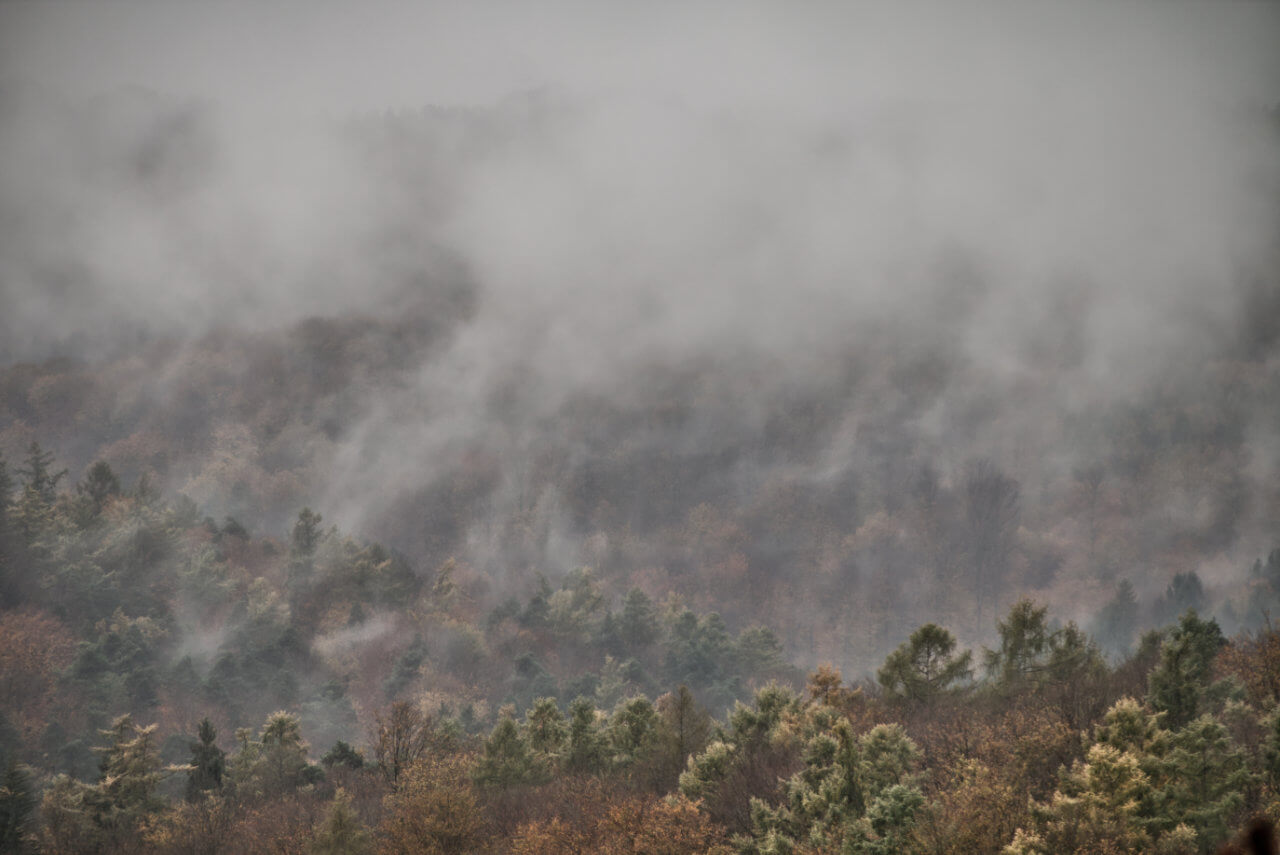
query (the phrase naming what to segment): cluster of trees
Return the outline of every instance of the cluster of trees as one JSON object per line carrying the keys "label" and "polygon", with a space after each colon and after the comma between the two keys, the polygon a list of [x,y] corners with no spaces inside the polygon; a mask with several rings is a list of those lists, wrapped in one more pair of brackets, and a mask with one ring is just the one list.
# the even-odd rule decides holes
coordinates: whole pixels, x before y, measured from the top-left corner
{"label": "cluster of trees", "polygon": [[[33,439],[53,441],[76,477],[104,458],[125,482],[143,477],[189,496],[205,510],[247,521],[254,535],[287,531],[302,504],[336,489],[352,504],[368,499],[367,532],[410,566],[437,568],[452,556],[477,583],[479,607],[493,610],[510,594],[533,597],[539,571],[556,587],[567,566],[591,566],[601,587],[615,598],[636,586],[659,603],[672,590],[699,612],[718,612],[731,627],[769,624],[793,661],[871,671],[900,639],[902,626],[941,621],[969,643],[989,642],[992,617],[1028,593],[1092,620],[1086,627],[1113,657],[1130,653],[1143,628],[1168,624],[1189,607],[1214,615],[1228,632],[1261,627],[1280,604],[1280,585],[1265,554],[1280,498],[1263,446],[1274,421],[1266,403],[1280,394],[1280,380],[1268,366],[1274,344],[1221,353],[1184,376],[1026,426],[1026,414],[985,399],[987,378],[968,376],[946,341],[881,333],[854,337],[817,373],[760,389],[752,377],[773,377],[784,367],[762,354],[640,366],[625,394],[566,394],[553,419],[531,420],[540,409],[518,376],[499,376],[476,418],[482,423],[421,472],[403,470],[378,448],[364,448],[360,423],[371,411],[434,421],[431,402],[404,400],[416,371],[424,371],[476,309],[471,285],[434,279],[420,288],[425,303],[392,317],[315,318],[256,333],[227,330],[186,343],[150,341],[139,351],[90,363],[65,359],[0,366],[0,447],[13,457]],[[336,472],[334,461],[368,459],[369,472]],[[167,366],[163,384],[136,368],[139,361]],[[506,443],[514,434],[528,439],[516,453]],[[941,419],[946,441],[928,431]]]}
{"label": "cluster of trees", "polygon": [[[627,852],[682,853],[1027,853],[1151,851],[1192,854],[1214,851],[1253,813],[1280,819],[1280,637],[1274,632],[1227,641],[1215,623],[1188,611],[1175,626],[1147,635],[1140,655],[1112,670],[1074,626],[1050,630],[1045,609],[1023,601],[1000,624],[1001,648],[985,651],[985,678],[974,679],[971,657],[943,627],[922,626],[887,660],[874,683],[849,687],[830,666],[811,673],[803,692],[771,682],[716,721],[684,686],[653,700],[635,694],[604,710],[582,696],[566,707],[546,696],[522,709],[505,705],[487,733],[470,734],[457,717],[425,709],[425,697],[380,707],[359,748],[341,739],[320,756],[310,749],[297,714],[277,710],[256,729],[240,728],[228,744],[206,718],[185,741],[185,763],[165,763],[157,729],[122,715],[101,731],[97,771],[88,781],[10,763],[0,798],[0,833],[9,851],[191,853]],[[1075,722],[1062,697],[1083,697],[1084,718]]]}
{"label": "cluster of trees", "polygon": [[[1175,579],[1164,598],[1187,608],[1171,624],[1135,639],[1126,658],[1108,657],[1090,633],[1026,598],[995,622],[995,644],[975,652],[939,623],[923,623],[884,658],[874,677],[851,686],[829,665],[802,679],[774,632],[755,624],[734,632],[718,613],[696,611],[674,590],[659,599],[637,585],[617,594],[588,567],[536,583],[524,594],[497,600],[484,573],[453,559],[422,573],[403,555],[345,536],[305,507],[281,539],[254,537],[236,519],[212,520],[182,495],[168,501],[143,478],[127,486],[107,463],[96,463],[73,485],[50,453],[33,443],[12,476],[0,459],[0,690],[1,838],[16,851],[320,851],[622,852],[639,839],[653,852],[1010,852],[1209,851],[1253,812],[1280,818],[1280,634],[1267,628],[1226,639],[1217,620],[1199,615],[1195,576]],[[1252,570],[1257,592],[1273,592],[1274,552]],[[1007,510],[1012,488],[997,484],[989,490]],[[1126,613],[1122,588],[1109,610]]]}

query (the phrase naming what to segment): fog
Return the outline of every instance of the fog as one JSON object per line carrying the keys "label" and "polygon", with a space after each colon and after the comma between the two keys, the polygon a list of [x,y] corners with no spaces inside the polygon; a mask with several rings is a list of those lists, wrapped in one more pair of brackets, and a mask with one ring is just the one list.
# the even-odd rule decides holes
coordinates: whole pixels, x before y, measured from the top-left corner
{"label": "fog", "polygon": [[[435,330],[385,382],[353,388],[331,436],[299,429],[296,453],[309,461],[302,487],[287,497],[354,531],[385,538],[430,563],[457,549],[500,579],[590,559],[566,476],[627,457],[725,458],[689,483],[668,484],[682,510],[716,498],[745,505],[768,484],[834,485],[846,473],[905,484],[924,460],[951,477],[969,460],[989,457],[1016,476],[1033,505],[1045,484],[1106,453],[1072,421],[1150,392],[1203,396],[1203,366],[1242,355],[1276,370],[1280,174],[1274,107],[1280,100],[1280,4],[624,4],[8,3],[0,4],[0,352],[9,364],[67,356],[94,362],[119,360],[159,339],[197,348],[211,334],[275,335],[313,317],[419,322]],[[1267,397],[1241,414],[1248,449],[1238,555],[1266,548],[1279,438]],[[445,545],[417,532],[461,466],[488,472]],[[160,475],[210,508],[286,519],[297,507],[236,506],[194,458]],[[185,364],[178,358],[129,380],[168,408]],[[817,407],[806,436],[776,444],[779,413]],[[512,522],[532,531],[533,554],[511,547]],[[1152,514],[1205,513],[1154,496]],[[864,508],[892,502],[859,486]],[[644,531],[645,511],[630,509],[632,529]]]}

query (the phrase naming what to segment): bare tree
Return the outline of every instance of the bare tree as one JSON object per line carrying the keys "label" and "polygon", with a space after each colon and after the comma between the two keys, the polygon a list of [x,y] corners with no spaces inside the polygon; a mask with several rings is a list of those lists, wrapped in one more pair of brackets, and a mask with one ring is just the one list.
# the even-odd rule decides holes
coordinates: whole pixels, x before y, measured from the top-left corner
{"label": "bare tree", "polygon": [[375,759],[380,770],[390,783],[395,786],[403,772],[427,751],[432,746],[435,729],[433,720],[413,704],[403,701],[393,702],[386,712],[378,711],[375,715],[373,738]]}

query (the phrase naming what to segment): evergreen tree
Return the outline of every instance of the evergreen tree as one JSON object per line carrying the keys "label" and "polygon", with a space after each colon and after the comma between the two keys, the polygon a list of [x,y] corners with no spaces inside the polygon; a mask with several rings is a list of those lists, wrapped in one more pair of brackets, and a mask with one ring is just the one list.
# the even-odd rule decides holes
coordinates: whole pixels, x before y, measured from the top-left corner
{"label": "evergreen tree", "polygon": [[657,610],[650,597],[638,588],[632,588],[625,597],[619,622],[618,631],[621,640],[632,652],[642,650],[657,641],[660,630]]}
{"label": "evergreen tree", "polygon": [[309,559],[314,555],[321,536],[320,524],[323,516],[314,512],[308,507],[304,507],[299,513],[291,533],[291,546],[293,554],[296,558],[304,560]]}
{"label": "evergreen tree", "polygon": [[1165,713],[1165,725],[1171,729],[1180,728],[1198,715],[1207,696],[1213,660],[1225,642],[1216,620],[1202,621],[1194,611],[1187,611],[1161,648],[1159,662],[1149,675],[1147,700],[1155,710]]}
{"label": "evergreen tree", "polygon": [[591,701],[584,697],[579,697],[572,702],[569,713],[569,741],[565,764],[566,769],[578,772],[596,772],[603,768],[605,757],[604,743],[596,718],[596,710]]}
{"label": "evergreen tree", "polygon": [[17,853],[25,851],[29,834],[29,826],[35,811],[37,802],[28,772],[11,758],[8,763],[0,788],[0,852]]}
{"label": "evergreen tree", "polygon": [[564,750],[568,734],[565,718],[554,698],[542,697],[535,700],[526,714],[525,726],[531,748],[536,754],[549,762],[556,761]]}
{"label": "evergreen tree", "polygon": [[365,764],[363,753],[353,747],[343,740],[338,740],[334,745],[321,759],[321,765],[327,768],[342,767],[357,770],[363,768]]}
{"label": "evergreen tree", "polygon": [[1133,586],[1127,579],[1122,579],[1117,585],[1115,594],[1099,613],[1094,627],[1096,635],[1104,648],[1111,652],[1126,655],[1130,650],[1137,627],[1138,605]]}
{"label": "evergreen tree", "polygon": [[186,801],[193,802],[204,797],[208,792],[221,790],[225,767],[225,752],[216,745],[216,731],[212,723],[208,718],[203,718],[198,727],[197,740],[190,743],[192,757],[186,792]]}
{"label": "evergreen tree", "polygon": [[956,654],[957,642],[949,631],[930,622],[920,627],[888,657],[876,677],[889,697],[917,702],[930,700],[959,682],[972,677],[972,651]]}
{"label": "evergreen tree", "polygon": [[110,499],[121,494],[121,483],[108,463],[100,460],[93,464],[88,471],[83,481],[76,485],[77,494],[89,502],[90,516],[96,518]]}
{"label": "evergreen tree", "polygon": [[1195,831],[1204,852],[1226,839],[1241,820],[1246,794],[1253,782],[1243,754],[1234,744],[1226,728],[1212,716],[1203,715],[1169,736],[1169,749],[1159,761],[1161,787],[1157,798],[1158,812],[1155,825],[1165,832],[1184,824]]}
{"label": "evergreen tree", "polygon": [[372,850],[372,841],[368,832],[361,824],[352,806],[351,798],[344,789],[338,788],[324,820],[317,829],[311,848],[313,855],[362,855]]}
{"label": "evergreen tree", "polygon": [[530,750],[529,743],[512,717],[508,714],[502,716],[486,741],[473,775],[475,783],[482,787],[497,789],[510,789],[518,786],[543,783],[549,776],[546,764]]}
{"label": "evergreen tree", "polygon": [[622,767],[631,766],[645,759],[655,748],[658,717],[653,705],[647,698],[639,697],[621,702],[614,711],[608,726],[608,738],[614,765]]}
{"label": "evergreen tree", "polygon": [[1046,668],[1051,649],[1051,634],[1047,625],[1047,606],[1037,607],[1031,600],[1024,598],[1012,607],[1006,620],[997,623],[1001,643],[999,650],[987,650],[985,657],[988,674],[995,678],[997,686],[1006,690],[1020,688],[1039,680]]}
{"label": "evergreen tree", "polygon": [[52,506],[57,498],[57,484],[67,473],[66,469],[54,472],[51,467],[55,458],[52,452],[45,452],[37,442],[33,441],[29,447],[25,467],[19,470],[19,474],[23,479],[23,485],[34,493],[45,506]]}

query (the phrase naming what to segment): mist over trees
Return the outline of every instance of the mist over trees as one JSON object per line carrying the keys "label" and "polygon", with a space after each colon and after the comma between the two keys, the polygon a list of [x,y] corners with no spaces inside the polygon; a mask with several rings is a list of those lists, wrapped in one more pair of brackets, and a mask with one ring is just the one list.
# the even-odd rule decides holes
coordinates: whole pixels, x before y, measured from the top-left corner
{"label": "mist over trees", "polygon": [[783,7],[418,9],[396,3],[200,7],[0,3],[0,849],[19,851],[934,852],[1211,851],[1256,813],[1278,820],[1280,544],[1280,18],[1270,5],[1062,8],[1021,4]]}

